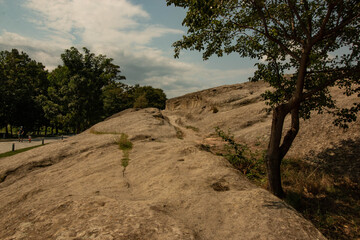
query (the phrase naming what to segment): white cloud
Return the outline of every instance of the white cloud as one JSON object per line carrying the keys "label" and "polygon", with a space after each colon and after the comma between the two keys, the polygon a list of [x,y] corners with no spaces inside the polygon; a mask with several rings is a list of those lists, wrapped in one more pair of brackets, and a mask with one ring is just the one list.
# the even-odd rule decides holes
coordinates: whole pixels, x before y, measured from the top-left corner
{"label": "white cloud", "polygon": [[253,69],[233,70],[207,69],[201,61],[197,64],[185,63],[166,56],[163,51],[151,45],[154,39],[163,37],[168,34],[184,34],[183,31],[152,23],[150,15],[139,5],[134,5],[130,0],[59,0],[55,1],[41,0],[25,0],[23,7],[31,11],[34,16],[27,20],[36,26],[42,34],[43,38],[26,37],[20,34],[4,30],[0,35],[0,49],[18,48],[29,54],[31,58],[43,63],[47,68],[51,70],[61,63],[60,55],[64,50],[74,46],[80,49],[84,46],[96,54],[104,54],[114,59],[115,64],[120,65],[122,73],[127,77],[126,83],[133,84],[150,85],[154,87],[164,89],[168,96],[171,97],[223,84],[229,84],[242,81],[253,72]]}
{"label": "white cloud", "polygon": [[43,41],[23,36],[12,32],[4,31],[0,36],[0,45],[1,49],[5,49],[9,50],[13,48],[26,52],[31,58],[39,62],[42,62],[48,69],[52,69],[56,67],[61,62],[59,57],[65,46],[71,45],[71,42],[65,39],[61,39],[54,41]]}
{"label": "white cloud", "polygon": [[116,44],[123,47],[128,47],[140,44],[147,44],[154,38],[159,37],[171,33],[182,33],[181,31],[164,27],[165,26],[147,24],[150,19],[149,14],[138,5],[133,5],[127,0],[67,0],[58,1],[38,0],[29,0],[23,5],[33,11],[43,20],[34,22],[41,28],[45,28],[60,36],[75,39],[77,34],[86,45],[92,45],[97,43]]}

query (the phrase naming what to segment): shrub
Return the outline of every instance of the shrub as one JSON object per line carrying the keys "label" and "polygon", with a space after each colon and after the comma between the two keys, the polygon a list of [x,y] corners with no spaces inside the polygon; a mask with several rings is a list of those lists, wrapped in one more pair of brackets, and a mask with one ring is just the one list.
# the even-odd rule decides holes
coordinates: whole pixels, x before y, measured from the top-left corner
{"label": "shrub", "polygon": [[225,147],[225,153],[222,154],[233,166],[239,170],[250,179],[263,181],[265,174],[264,160],[263,156],[259,157],[258,158],[259,152],[252,153],[246,144],[240,144],[235,142],[234,137],[230,134],[229,130],[227,134],[222,130],[216,126],[215,130],[218,136],[222,138],[228,144]]}

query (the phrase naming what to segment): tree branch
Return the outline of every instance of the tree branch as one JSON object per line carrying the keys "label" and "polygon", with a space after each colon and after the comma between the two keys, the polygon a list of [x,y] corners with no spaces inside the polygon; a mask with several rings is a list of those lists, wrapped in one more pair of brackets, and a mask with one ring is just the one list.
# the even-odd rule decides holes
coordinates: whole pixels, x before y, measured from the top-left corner
{"label": "tree branch", "polygon": [[360,70],[358,69],[343,68],[339,69],[332,69],[320,71],[312,72],[308,72],[308,74],[319,73],[339,73],[342,75],[340,76],[337,74],[334,75],[327,78],[327,82],[326,80],[324,83],[313,89],[304,93],[303,93],[302,97],[300,101],[302,102],[310,98],[317,93],[332,85],[338,80],[342,78],[344,78],[350,75],[354,74],[354,72],[358,72],[359,74]]}
{"label": "tree branch", "polygon": [[321,26],[318,32],[314,37],[312,41],[312,44],[314,44],[321,39],[324,33],[326,25],[327,24],[329,20],[333,10],[335,6],[335,4],[332,4],[330,3],[327,13],[323,21],[322,22]]}
{"label": "tree branch", "polygon": [[290,8],[290,9],[294,14],[299,22],[302,29],[306,35],[309,40],[311,37],[311,35],[304,22],[303,22],[299,13],[297,10],[297,7],[295,6],[293,1],[292,0],[288,0],[288,5]]}
{"label": "tree branch", "polygon": [[268,29],[268,25],[263,11],[262,10],[261,6],[260,6],[255,2],[257,1],[253,1],[253,3],[256,8],[263,23],[265,31],[264,32],[257,30],[258,32],[262,34],[270,40],[274,42],[279,45],[281,49],[298,61],[300,61],[300,57],[298,56],[288,48],[278,39],[274,37],[269,33]]}
{"label": "tree branch", "polygon": [[330,38],[335,35],[339,35],[339,31],[340,31],[346,26],[352,22],[354,20],[359,17],[360,17],[360,13],[358,13],[358,14],[350,16],[349,16],[345,19],[338,25],[332,29],[330,29],[327,31],[324,30],[323,34],[316,37],[312,42],[314,44],[319,41],[326,38]]}

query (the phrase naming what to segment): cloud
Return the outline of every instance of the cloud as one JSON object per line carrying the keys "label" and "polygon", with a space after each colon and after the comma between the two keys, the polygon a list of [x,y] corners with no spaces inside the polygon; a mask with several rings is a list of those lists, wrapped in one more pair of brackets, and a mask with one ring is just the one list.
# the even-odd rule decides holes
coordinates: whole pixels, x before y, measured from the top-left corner
{"label": "cloud", "polygon": [[36,0],[27,0],[23,6],[31,10],[42,20],[34,22],[42,29],[46,29],[54,34],[75,40],[79,36],[85,45],[92,45],[97,43],[110,44],[116,44],[123,47],[127,47],[135,46],[139,44],[143,45],[149,43],[153,38],[160,37],[166,34],[182,33],[182,31],[172,29],[159,25],[152,25],[148,23],[150,16],[140,5],[133,5],[127,0],[102,0],[101,2],[97,0],[64,0],[60,1]]}
{"label": "cloud", "polygon": [[3,31],[0,35],[0,49],[17,48],[29,54],[31,58],[43,63],[50,71],[61,63],[60,54],[73,45],[79,49],[86,47],[96,54],[103,54],[114,59],[115,64],[120,65],[122,73],[127,78],[126,83],[131,84],[150,85],[157,88],[163,88],[169,98],[199,90],[220,85],[241,82],[252,73],[254,69],[232,70],[208,69],[200,60],[198,64],[184,62],[172,58],[153,44],[155,38],[162,38],[171,34],[185,34],[182,30],[170,28],[162,25],[152,23],[150,14],[145,11],[140,5],[135,5],[128,0],[60,0],[56,1],[40,0],[25,0],[22,6],[29,11],[28,20],[42,33],[41,38],[26,36],[10,31]]}
{"label": "cloud", "polygon": [[39,62],[42,62],[48,69],[52,69],[61,63],[60,58],[60,53],[64,50],[64,46],[68,46],[71,45],[71,41],[66,41],[66,39],[62,39],[55,41],[44,41],[22,36],[16,33],[5,31],[4,30],[0,36],[0,48],[9,50],[15,48],[22,51],[26,52],[31,58]]}

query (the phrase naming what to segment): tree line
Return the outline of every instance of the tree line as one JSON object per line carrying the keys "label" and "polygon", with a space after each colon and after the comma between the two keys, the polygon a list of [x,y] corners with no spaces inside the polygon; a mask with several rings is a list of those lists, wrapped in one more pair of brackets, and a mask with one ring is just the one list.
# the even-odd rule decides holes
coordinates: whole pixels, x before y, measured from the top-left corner
{"label": "tree line", "polygon": [[128,108],[143,108],[148,107],[165,108],[166,96],[163,90],[147,86],[130,86],[120,81],[126,78],[121,74],[120,67],[113,63],[113,58],[108,58],[104,55],[96,55],[86,48],[81,52],[76,47],[72,47],[61,54],[62,65],[60,65],[52,71],[48,71],[43,64],[32,59],[24,52],[20,52],[16,49],[0,51],[0,128],[5,130],[7,136],[13,133],[13,129],[22,126],[26,132],[34,132],[43,127],[52,127],[56,132],[60,131],[78,133],[111,115]]}

